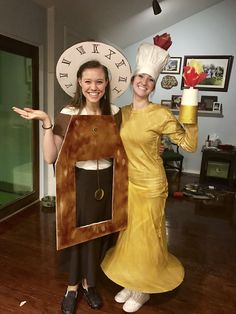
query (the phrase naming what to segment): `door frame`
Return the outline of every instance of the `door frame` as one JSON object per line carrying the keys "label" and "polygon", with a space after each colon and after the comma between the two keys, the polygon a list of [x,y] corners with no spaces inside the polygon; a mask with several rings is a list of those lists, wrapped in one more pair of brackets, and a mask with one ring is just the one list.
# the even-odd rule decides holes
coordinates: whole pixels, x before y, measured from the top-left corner
{"label": "door frame", "polygon": [[[0,220],[4,219],[16,213],[39,199],[39,171],[40,173],[39,164],[39,125],[38,121],[34,120],[32,122],[32,147],[33,151],[32,153],[33,161],[32,159],[33,167],[33,191],[29,194],[25,195],[24,197],[20,198],[13,202],[4,206],[0,210]],[[33,109],[39,109],[39,48],[35,46],[10,38],[0,34],[0,50],[19,55],[32,59],[32,104]]]}

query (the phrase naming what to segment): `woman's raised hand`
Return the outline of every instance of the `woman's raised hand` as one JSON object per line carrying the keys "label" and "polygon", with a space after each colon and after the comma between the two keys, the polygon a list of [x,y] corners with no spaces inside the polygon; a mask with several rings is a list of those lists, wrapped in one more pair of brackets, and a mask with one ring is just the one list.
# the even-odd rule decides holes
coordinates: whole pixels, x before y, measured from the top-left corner
{"label": "woman's raised hand", "polygon": [[12,110],[17,113],[23,118],[27,120],[31,120],[34,119],[42,121],[44,123],[51,123],[48,114],[43,111],[39,110],[35,110],[31,108],[28,108],[26,107],[22,109],[17,107],[12,107]]}

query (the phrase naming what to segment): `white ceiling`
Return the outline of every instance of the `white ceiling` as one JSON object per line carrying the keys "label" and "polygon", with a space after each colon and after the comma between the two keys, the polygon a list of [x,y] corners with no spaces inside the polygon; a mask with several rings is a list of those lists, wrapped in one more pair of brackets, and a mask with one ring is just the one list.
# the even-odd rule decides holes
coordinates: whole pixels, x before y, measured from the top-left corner
{"label": "white ceiling", "polygon": [[59,11],[64,20],[63,22],[78,35],[79,40],[95,39],[96,40],[104,40],[111,43],[114,43],[121,48],[124,48],[154,34],[157,34],[164,29],[190,16],[224,0],[165,0],[159,1],[162,9],[162,13],[158,15],[154,15],[152,8],[152,0],[63,0],[31,0],[46,8],[53,6]]}

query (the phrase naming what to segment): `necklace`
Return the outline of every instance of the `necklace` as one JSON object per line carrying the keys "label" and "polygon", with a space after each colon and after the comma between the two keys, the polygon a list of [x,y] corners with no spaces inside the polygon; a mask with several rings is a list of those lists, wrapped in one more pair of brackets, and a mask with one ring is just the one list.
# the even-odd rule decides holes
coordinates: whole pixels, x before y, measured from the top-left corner
{"label": "necklace", "polygon": [[95,199],[98,200],[102,200],[102,199],[104,196],[104,191],[100,186],[99,171],[99,163],[97,159],[97,184],[98,188],[95,192]]}
{"label": "necklace", "polygon": [[[100,183],[99,168],[99,162],[97,158],[97,170],[96,168],[97,174],[97,186],[98,186],[97,190],[96,190],[94,195],[96,200],[100,201],[101,200],[103,199],[104,195],[104,190],[100,187]],[[92,130],[93,133],[95,137],[95,141],[96,139],[97,127],[94,127]]]}

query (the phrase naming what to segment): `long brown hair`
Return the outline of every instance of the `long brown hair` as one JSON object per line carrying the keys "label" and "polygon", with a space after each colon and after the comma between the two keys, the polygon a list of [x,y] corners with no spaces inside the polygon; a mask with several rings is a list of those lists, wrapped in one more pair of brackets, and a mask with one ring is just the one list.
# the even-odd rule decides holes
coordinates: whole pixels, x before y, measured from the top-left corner
{"label": "long brown hair", "polygon": [[[77,72],[77,80],[82,78],[82,76],[83,72],[87,69],[101,68],[104,72],[105,76],[105,78],[108,82],[107,86],[106,86],[104,95],[103,96],[100,100],[100,107],[102,115],[111,115],[110,94],[110,86],[108,69],[98,61],[94,60],[91,60],[81,65],[78,71]],[[79,111],[81,112],[83,108],[84,108],[86,103],[86,99],[82,92],[82,89],[79,83],[77,83],[77,86],[75,95],[72,99],[69,105],[80,109]]]}

